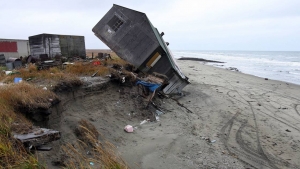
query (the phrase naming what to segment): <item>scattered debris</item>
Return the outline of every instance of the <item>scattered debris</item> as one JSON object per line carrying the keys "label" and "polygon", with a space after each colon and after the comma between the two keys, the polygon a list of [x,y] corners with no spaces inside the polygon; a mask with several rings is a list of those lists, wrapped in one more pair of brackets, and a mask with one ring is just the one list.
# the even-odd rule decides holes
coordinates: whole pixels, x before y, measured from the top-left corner
{"label": "scattered debris", "polygon": [[101,70],[99,70],[97,71],[90,76],[93,77]]}
{"label": "scattered debris", "polygon": [[126,126],[125,126],[124,130],[129,133],[133,132],[133,126],[129,125],[128,125]]}
{"label": "scattered debris", "polygon": [[56,67],[61,65],[61,62],[60,61],[50,60],[46,60],[44,61],[40,61],[36,62],[37,69],[39,70],[43,70],[48,69],[52,67]]}
{"label": "scattered debris", "polygon": [[22,78],[18,77],[15,77],[14,80],[15,85],[16,84],[22,82]]}
{"label": "scattered debris", "polygon": [[163,114],[163,112],[158,110],[157,109],[155,113],[159,116]]}
{"label": "scattered debris", "polygon": [[147,123],[147,120],[144,120],[139,124],[142,125],[144,124]]}
{"label": "scattered debris", "polygon": [[215,143],[216,141],[217,140],[212,140],[211,143]]}
{"label": "scattered debris", "polygon": [[268,78],[265,78],[265,80],[268,80]]}
{"label": "scattered debris", "polygon": [[101,62],[98,60],[94,61],[93,60],[93,65],[98,66],[96,65],[101,65]]}
{"label": "scattered debris", "polygon": [[284,130],[287,132],[292,132],[288,129]]}
{"label": "scattered debris", "polygon": [[[157,89],[162,85],[160,84],[151,83],[140,80],[139,79],[136,83],[137,86],[141,85],[141,87],[143,91],[144,96],[148,94],[145,94],[149,92],[148,91],[152,92],[152,95],[150,96],[148,104],[151,102],[152,102],[152,100],[155,94]],[[139,90],[139,87],[138,88]]]}
{"label": "scattered debris", "polygon": [[239,72],[240,72],[237,68],[233,67],[225,68],[228,70]]}
{"label": "scattered debris", "polygon": [[159,116],[155,116],[156,120],[156,121],[160,121],[160,120]]}
{"label": "scattered debris", "polygon": [[13,72],[11,71],[5,71],[6,76],[7,75],[9,75]]}
{"label": "scattered debris", "polygon": [[60,139],[61,135],[59,131],[43,128],[34,128],[26,134],[14,134],[14,138],[18,139],[19,140],[27,147],[33,146],[34,147],[38,147],[50,142]]}
{"label": "scattered debris", "polygon": [[36,147],[36,150],[41,151],[48,151],[52,150],[52,147],[40,146]]}

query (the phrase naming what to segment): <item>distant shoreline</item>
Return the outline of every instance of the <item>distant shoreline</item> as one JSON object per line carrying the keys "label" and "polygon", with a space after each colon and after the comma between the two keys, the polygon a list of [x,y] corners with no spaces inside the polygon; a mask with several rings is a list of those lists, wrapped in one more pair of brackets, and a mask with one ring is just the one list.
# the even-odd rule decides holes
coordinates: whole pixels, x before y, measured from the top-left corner
{"label": "distant shoreline", "polygon": [[226,63],[224,62],[217,61],[211,60],[209,60],[201,58],[186,57],[182,57],[177,60],[183,60],[198,61],[206,62],[217,63]]}

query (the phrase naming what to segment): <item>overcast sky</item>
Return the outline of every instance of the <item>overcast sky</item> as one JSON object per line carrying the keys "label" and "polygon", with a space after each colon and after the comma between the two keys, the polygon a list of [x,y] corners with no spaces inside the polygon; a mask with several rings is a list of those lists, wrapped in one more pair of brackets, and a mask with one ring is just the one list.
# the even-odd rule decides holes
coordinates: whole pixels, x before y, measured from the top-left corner
{"label": "overcast sky", "polygon": [[173,50],[227,50],[284,51],[300,51],[300,0],[162,0],[158,1],[150,0],[117,0],[113,1],[103,0],[29,0],[25,1],[21,0],[0,0],[1,5],[0,12],[0,38],[19,39],[26,39],[30,36],[42,33],[62,34],[71,35],[81,35],[85,36],[86,49],[103,49],[108,48],[93,34],[92,29],[96,24],[115,3],[119,5],[146,13],[153,25],[165,33],[164,40],[170,43],[169,47]]}

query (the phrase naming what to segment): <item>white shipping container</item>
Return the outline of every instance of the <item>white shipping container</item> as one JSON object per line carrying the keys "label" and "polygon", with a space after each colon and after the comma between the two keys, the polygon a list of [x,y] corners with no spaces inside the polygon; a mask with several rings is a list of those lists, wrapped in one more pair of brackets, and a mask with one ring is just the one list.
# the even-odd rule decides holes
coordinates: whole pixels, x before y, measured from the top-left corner
{"label": "white shipping container", "polygon": [[[15,58],[19,58],[20,56],[25,57],[29,55],[30,55],[30,51],[29,42],[28,40],[14,39],[0,39],[0,42],[16,42],[17,44],[17,52],[9,52],[3,51],[1,52],[0,50],[0,54],[4,54],[6,59],[13,57]],[[4,49],[5,49],[5,45],[4,47],[1,48]]]}

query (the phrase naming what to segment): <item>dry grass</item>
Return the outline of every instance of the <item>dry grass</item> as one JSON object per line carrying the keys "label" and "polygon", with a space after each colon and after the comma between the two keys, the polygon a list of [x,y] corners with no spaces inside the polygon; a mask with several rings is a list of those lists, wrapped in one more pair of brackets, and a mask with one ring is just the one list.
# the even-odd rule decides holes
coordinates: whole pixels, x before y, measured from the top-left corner
{"label": "dry grass", "polygon": [[5,72],[0,72],[0,82],[8,83],[12,83],[16,77],[19,77],[23,79],[23,81],[30,80],[34,82],[36,81],[43,80],[48,80],[57,81],[63,79],[67,76],[90,76],[96,72],[97,72],[97,76],[102,76],[106,75],[110,73],[110,69],[109,67],[114,64],[122,65],[123,66],[127,64],[129,64],[128,63],[120,58],[114,53],[111,54],[112,60],[108,59],[110,60],[104,61],[106,60],[100,61],[101,65],[93,65],[94,62],[99,60],[95,59],[88,62],[74,62],[74,64],[64,66],[64,68],[62,67],[54,67],[50,68],[47,70],[37,70],[37,68],[35,65],[31,64],[28,65],[28,68],[22,68],[18,70],[13,72],[13,74],[7,76],[3,73]]}
{"label": "dry grass", "polygon": [[18,109],[23,107],[27,107],[31,109],[40,108],[49,108],[51,104],[51,103],[50,99],[55,100],[53,99],[58,99],[56,95],[52,92],[48,90],[42,90],[42,88],[31,85],[25,82],[24,83],[14,84],[3,86],[1,90],[0,89],[0,94],[1,98],[7,101],[10,106],[14,107],[14,109]]}
{"label": "dry grass", "polygon": [[[57,96],[49,90],[44,90],[40,87],[36,87],[33,83],[46,82],[55,82],[54,90],[60,91],[65,89],[69,89],[81,85],[82,83],[77,76],[90,76],[97,71],[97,76],[109,74],[111,69],[102,65],[106,65],[119,64],[124,65],[127,63],[115,55],[112,55],[113,60],[109,60],[97,66],[93,65],[93,62],[78,62],[73,65],[68,65],[64,70],[58,67],[54,67],[47,70],[42,70],[38,71],[35,65],[30,64],[27,68],[18,69],[14,74],[6,75],[1,71],[0,74],[0,82],[9,83],[11,84],[0,87],[0,105],[1,109],[0,114],[0,168],[29,168],[33,169],[38,168],[44,168],[35,156],[27,152],[23,146],[23,145],[13,138],[12,132],[25,133],[32,128],[32,123],[20,113],[23,108],[29,110],[37,108],[49,108],[51,105],[51,100],[57,99]],[[115,153],[115,149],[113,145],[105,141],[101,142],[98,141],[95,129],[84,123],[82,123],[79,131],[87,133],[83,137],[91,144],[87,145],[79,141],[77,146],[83,148],[86,146],[92,146],[92,157],[89,157],[83,149],[77,151],[71,144],[64,147],[71,160],[66,164],[70,168],[89,168],[89,162],[94,162],[97,168],[128,168],[123,160]],[[17,84],[12,84],[15,77],[21,77],[24,81],[29,80],[31,84],[24,82]]]}
{"label": "dry grass", "polygon": [[41,89],[29,84],[25,83],[19,83],[0,87],[0,105],[1,109],[0,114],[0,167],[7,168],[45,168],[39,164],[38,159],[33,155],[28,153],[25,149],[22,144],[13,138],[12,132],[21,133],[25,133],[32,128],[32,123],[28,120],[21,114],[16,111],[21,107],[25,106],[33,109],[39,107],[48,107],[50,103],[49,98],[55,99],[57,96],[53,93],[49,91]]}
{"label": "dry grass", "polygon": [[[64,164],[67,168],[71,168],[82,169],[91,168],[116,169],[127,169],[128,167],[121,157],[116,153],[116,148],[112,144],[107,141],[101,136],[93,125],[85,120],[81,120],[79,126],[77,130],[80,134],[80,140],[78,140],[77,144],[73,145],[71,144],[67,144],[62,148],[67,158],[65,159]],[[103,141],[99,141],[98,138],[99,134]],[[92,150],[88,153],[86,153],[87,148]]]}
{"label": "dry grass", "polygon": [[107,66],[108,65],[118,64],[123,66],[129,63],[119,57],[114,53],[111,54],[112,60],[108,59],[106,62]]}
{"label": "dry grass", "polygon": [[101,65],[93,65],[93,62],[97,60],[95,60],[91,62],[77,62],[72,65],[67,65],[65,71],[63,72],[72,74],[76,75],[78,75],[82,76],[82,75],[86,76],[90,76],[94,73],[98,71],[97,75],[105,75],[109,73],[109,68],[105,66]]}

